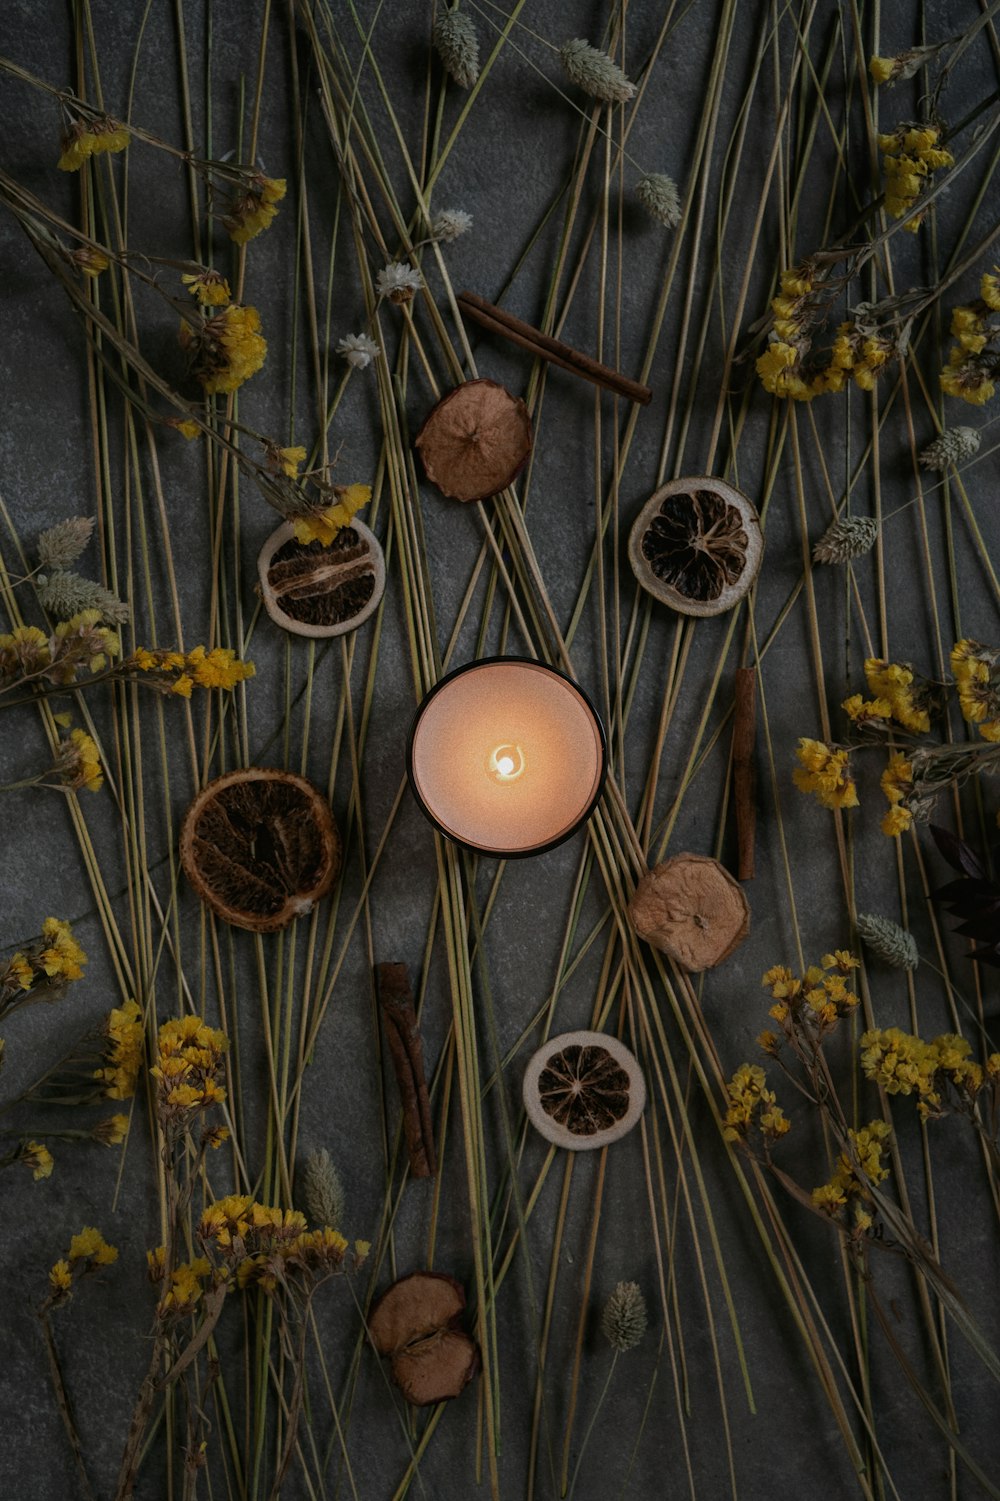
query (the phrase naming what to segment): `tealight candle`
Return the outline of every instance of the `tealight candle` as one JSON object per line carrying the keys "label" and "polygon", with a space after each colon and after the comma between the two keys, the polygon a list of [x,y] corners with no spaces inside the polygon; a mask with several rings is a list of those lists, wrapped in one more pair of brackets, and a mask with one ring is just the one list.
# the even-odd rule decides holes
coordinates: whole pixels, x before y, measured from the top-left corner
{"label": "tealight candle", "polygon": [[501,857],[527,856],[548,850],[569,837],[592,812],[602,789],[606,767],[606,740],[599,717],[584,692],[565,675],[530,658],[492,658],[466,664],[440,681],[421,704],[411,730],[407,756],[408,779],[423,812],[441,833],[467,848]]}

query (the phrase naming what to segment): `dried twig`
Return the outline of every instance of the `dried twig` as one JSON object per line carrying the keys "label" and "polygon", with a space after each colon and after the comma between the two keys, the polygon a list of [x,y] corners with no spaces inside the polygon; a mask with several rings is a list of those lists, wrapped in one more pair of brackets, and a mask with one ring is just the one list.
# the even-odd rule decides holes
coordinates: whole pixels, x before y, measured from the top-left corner
{"label": "dried twig", "polygon": [[403,1121],[412,1177],[433,1177],[436,1171],[434,1140],[429,1098],[424,1072],[422,1044],[405,964],[399,963],[380,963],[376,968],[381,1013],[399,1089],[403,1111]]}

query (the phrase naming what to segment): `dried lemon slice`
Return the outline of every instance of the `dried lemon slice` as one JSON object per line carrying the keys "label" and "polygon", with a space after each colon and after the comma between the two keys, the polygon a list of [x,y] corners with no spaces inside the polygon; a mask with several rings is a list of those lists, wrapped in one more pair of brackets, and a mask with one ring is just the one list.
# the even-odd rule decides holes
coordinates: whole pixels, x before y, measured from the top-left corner
{"label": "dried lemon slice", "polygon": [[528,1116],[537,1130],[555,1145],[572,1150],[597,1149],[618,1140],[635,1126],[644,1107],[646,1096],[645,1081],[635,1057],[617,1038],[603,1033],[578,1030],[552,1038],[530,1060],[523,1081],[523,1099]]}
{"label": "dried lemon slice", "polygon": [[257,932],[276,931],[307,912],[329,891],[341,867],[341,841],[329,804],[305,778],[275,769],[252,768],[227,773],[208,784],[188,809],[180,834],[180,856],[185,872],[203,900],[227,923]]}
{"label": "dried lemon slice", "polygon": [[525,462],[532,448],[532,426],[525,404],[496,382],[479,378],[456,387],[432,409],[415,440],[428,479],[447,497],[466,502],[487,499],[510,485]]}
{"label": "dried lemon slice", "polygon": [[317,541],[305,544],[296,540],[292,523],[284,523],[271,535],[257,559],[261,594],[269,615],[279,626],[292,633],[315,638],[340,636],[361,626],[376,610],[385,589],[385,565],[383,552],[375,535],[363,524],[353,519],[328,545]]}
{"label": "dried lemon slice", "polygon": [[654,493],[635,520],[629,539],[629,561],[640,584],[650,593],[679,612],[702,617],[723,613],[733,607],[749,590],[759,570],[763,554],[763,537],[757,510],[747,496],[723,480],[712,477],[690,477],[672,481]]}

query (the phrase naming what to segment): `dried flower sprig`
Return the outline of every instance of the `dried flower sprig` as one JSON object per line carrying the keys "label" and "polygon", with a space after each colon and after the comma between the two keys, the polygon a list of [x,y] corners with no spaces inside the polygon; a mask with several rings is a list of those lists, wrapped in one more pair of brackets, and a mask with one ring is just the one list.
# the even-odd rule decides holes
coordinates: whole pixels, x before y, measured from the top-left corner
{"label": "dried flower sprig", "polygon": [[381,353],[380,346],[365,333],[344,336],[337,343],[337,351],[353,369],[366,369]]}
{"label": "dried flower sprig", "polygon": [[62,1306],[69,1301],[76,1283],[82,1278],[93,1274],[103,1267],[113,1265],[118,1259],[118,1249],[107,1242],[99,1230],[91,1226],[84,1226],[79,1233],[73,1236],[66,1256],[56,1261],[48,1275],[49,1294],[44,1305],[45,1309]]}
{"label": "dried flower sprig", "polygon": [[559,48],[559,56],[567,75],[571,82],[593,98],[609,103],[626,103],[635,96],[635,85],[629,81],[622,69],[608,54],[592,46],[583,38],[570,39]]}
{"label": "dried flower sprig", "polygon": [[130,607],[102,585],[69,570],[58,570],[50,574],[39,574],[36,579],[38,601],[45,611],[61,619],[68,619],[85,610],[96,610],[101,618],[111,624],[124,624],[130,619]]}
{"label": "dried flower sprig", "polygon": [[261,368],[266,358],[267,344],[261,332],[260,314],[255,307],[231,303],[197,325],[183,320],[179,333],[179,343],[189,358],[192,373],[199,381],[207,395],[234,392]]}
{"label": "dried flower sprig", "polygon": [[[935,125],[919,125],[903,123],[892,132],[878,135],[878,147],[883,153],[883,168],[886,175],[886,211],[896,219],[909,215],[929,185],[933,174],[937,171],[954,166],[954,156],[942,144],[942,132]],[[925,211],[908,217],[905,227],[910,233],[918,230],[925,216]]]}
{"label": "dried flower sprig", "polygon": [[470,231],[473,221],[472,215],[461,209],[454,208],[440,210],[433,218],[430,225],[430,235],[432,239],[447,243],[451,243]]}
{"label": "dried flower sprig", "polygon": [[1000,369],[1000,318],[991,318],[991,314],[1000,313],[1000,269],[983,274],[980,284],[980,298],[969,304],[953,308],[951,319],[951,332],[956,341],[949,352],[947,366],[940,372],[939,383],[945,393],[974,405],[983,405],[994,396],[996,388],[996,377]]}
{"label": "dried flower sprig", "polygon": [[959,465],[976,454],[980,448],[981,440],[979,430],[968,426],[956,426],[943,432],[920,452],[919,461],[922,466],[943,473],[952,465]]}
{"label": "dried flower sprig", "polygon": [[425,286],[421,272],[407,263],[392,261],[378,272],[376,279],[376,293],[381,298],[387,298],[397,305],[404,305],[411,302],[415,294]]}
{"label": "dried flower sprig", "polygon": [[286,195],[287,184],[285,179],[273,179],[258,171],[250,176],[230,201],[222,221],[234,243],[244,245],[270,226],[278,212],[277,205]]}
{"label": "dried flower sprig", "polygon": [[636,189],[637,196],[641,204],[652,217],[668,228],[676,228],[681,220],[681,206],[677,185],[671,177],[663,173],[648,173],[641,178]]}
{"label": "dried flower sprig", "polygon": [[22,1138],[13,1146],[0,1156],[0,1169],[21,1164],[30,1171],[35,1182],[43,1181],[52,1175],[54,1160],[48,1148],[42,1143],[30,1138]]}
{"label": "dried flower sprig", "polygon": [[879,524],[873,517],[841,516],[831,524],[813,548],[813,558],[816,563],[829,565],[846,563],[867,554],[873,546],[878,536]]}
{"label": "dried flower sprig", "polygon": [[342,1182],[328,1149],[322,1148],[310,1154],[305,1163],[302,1180],[302,1201],[310,1222],[315,1226],[329,1226],[335,1229],[342,1224],[345,1212],[345,1195]]}
{"label": "dried flower sprig", "polygon": [[88,956],[73,936],[70,923],[50,916],[45,919],[39,939],[14,953],[7,961],[0,962],[0,1018],[6,1017],[22,1005],[39,1000],[52,1001],[61,998],[69,984],[82,978]]}
{"label": "dried flower sprig", "polygon": [[76,171],[94,156],[104,154],[116,154],[127,148],[131,139],[129,130],[119,121],[108,115],[94,115],[86,119],[75,119],[63,133],[61,141],[61,153],[56,166],[63,171]]}
{"label": "dried flower sprig", "polygon": [[919,957],[916,942],[912,934],[890,919],[876,914],[859,914],[857,918],[858,933],[865,945],[878,958],[891,967],[912,971],[918,967]]}
{"label": "dried flower sprig", "polygon": [[93,534],[95,522],[93,517],[75,516],[41,532],[37,542],[37,553],[40,567],[49,570],[63,570],[69,568],[87,547]]}
{"label": "dried flower sprig", "polygon": [[458,86],[466,89],[472,87],[478,79],[480,71],[478,34],[472,21],[464,12],[456,8],[440,13],[434,27],[433,42],[446,72]]}

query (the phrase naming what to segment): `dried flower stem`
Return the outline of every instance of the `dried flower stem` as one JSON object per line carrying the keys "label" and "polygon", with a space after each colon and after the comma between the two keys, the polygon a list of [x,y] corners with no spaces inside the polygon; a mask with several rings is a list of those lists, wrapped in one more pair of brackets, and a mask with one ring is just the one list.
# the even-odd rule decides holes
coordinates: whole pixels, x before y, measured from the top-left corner
{"label": "dried flower stem", "polygon": [[391,1053],[403,1110],[403,1123],[410,1163],[411,1176],[419,1178],[433,1177],[436,1171],[434,1139],[429,1097],[424,1070],[422,1044],[405,965],[400,963],[380,963],[376,968],[380,1006],[386,1038]]}
{"label": "dried flower stem", "polygon": [[754,751],[756,732],[756,668],[738,668],[736,673],[733,742],[733,786],[738,845],[738,877],[740,881],[753,879],[755,874],[756,782]]}

